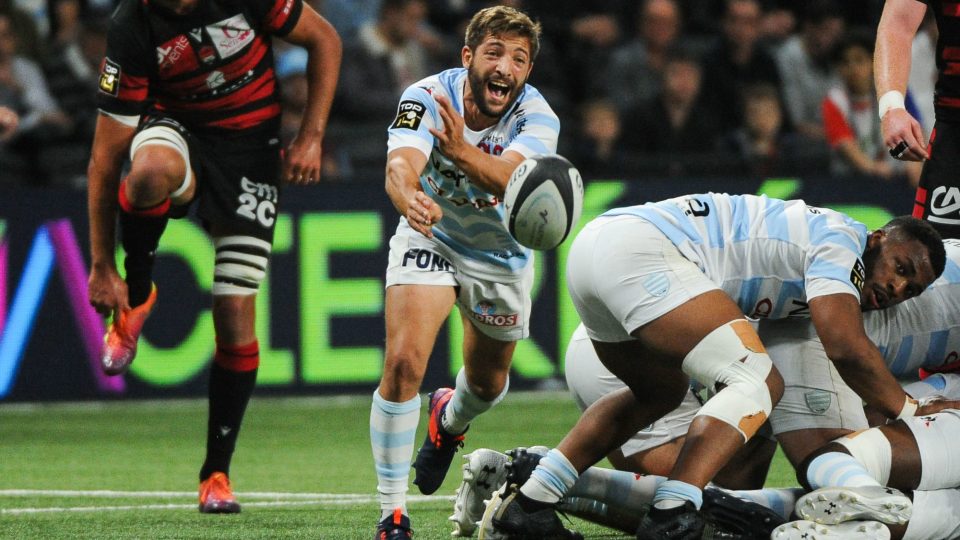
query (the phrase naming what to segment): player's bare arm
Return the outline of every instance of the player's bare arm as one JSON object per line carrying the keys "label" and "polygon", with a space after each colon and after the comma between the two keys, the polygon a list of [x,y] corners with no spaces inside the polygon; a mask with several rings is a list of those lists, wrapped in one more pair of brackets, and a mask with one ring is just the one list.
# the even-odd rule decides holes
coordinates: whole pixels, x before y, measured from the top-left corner
{"label": "player's bare arm", "polygon": [[[882,120],[881,125],[884,142],[898,160],[921,161],[928,158],[924,134],[919,122],[903,108],[902,97],[905,93],[910,72],[912,42],[927,9],[925,4],[916,0],[887,0],[879,24],[874,56],[874,73],[877,95],[881,100]],[[897,96],[888,92],[900,92]],[[905,150],[901,143],[906,143]]]}
{"label": "player's bare arm", "polygon": [[115,257],[115,223],[117,212],[117,195],[123,162],[136,128],[123,124],[104,114],[99,114],[88,169],[88,208],[90,228],[91,259],[91,270],[88,285],[88,292],[91,305],[102,314],[107,315],[118,309],[129,309],[126,284],[117,272]]}
{"label": "player's bare arm", "polygon": [[293,29],[284,39],[308,50],[307,70],[308,98],[301,125],[297,135],[286,150],[281,178],[296,184],[317,183],[320,179],[320,168],[322,156],[322,143],[337,83],[342,54],[342,44],[338,33],[330,23],[305,3],[300,17]]}
{"label": "player's bare arm", "polygon": [[403,147],[392,151],[388,154],[386,170],[386,191],[397,211],[406,218],[409,225],[415,230],[428,237],[432,237],[432,226],[440,221],[443,214],[439,206],[426,194],[422,191],[419,176],[427,162],[427,156],[415,148]]}
{"label": "player's bare arm", "polygon": [[512,172],[525,158],[518,152],[509,151],[499,156],[487,154],[477,147],[470,144],[464,139],[463,134],[465,124],[464,119],[453,107],[447,96],[435,95],[443,125],[443,130],[431,128],[430,132],[436,139],[439,150],[462,170],[472,182],[489,193],[502,198]]}
{"label": "player's bare arm", "polygon": [[879,351],[865,334],[860,305],[856,297],[850,294],[839,293],[814,298],[809,302],[811,317],[826,353],[845,382],[868,404],[889,418],[897,418],[907,402],[908,396],[887,368]]}

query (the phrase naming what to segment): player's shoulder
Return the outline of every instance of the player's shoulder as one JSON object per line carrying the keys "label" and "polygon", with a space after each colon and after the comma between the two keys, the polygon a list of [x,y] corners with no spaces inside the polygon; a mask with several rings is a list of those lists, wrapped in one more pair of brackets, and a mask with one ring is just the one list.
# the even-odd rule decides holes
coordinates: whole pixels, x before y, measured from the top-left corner
{"label": "player's shoulder", "polygon": [[555,117],[557,116],[545,97],[541,94],[539,90],[530,84],[526,84],[523,91],[519,97],[514,111],[523,111],[529,113],[535,112],[549,115]]}
{"label": "player's shoulder", "polygon": [[142,20],[143,14],[143,4],[142,0],[119,0],[110,16],[109,21],[111,31],[121,30],[132,30],[129,25],[136,24]]}

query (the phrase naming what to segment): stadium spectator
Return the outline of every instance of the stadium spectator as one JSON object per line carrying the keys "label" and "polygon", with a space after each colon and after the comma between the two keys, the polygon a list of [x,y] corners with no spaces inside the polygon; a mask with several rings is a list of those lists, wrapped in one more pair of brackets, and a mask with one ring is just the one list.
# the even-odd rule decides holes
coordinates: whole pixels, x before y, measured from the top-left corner
{"label": "stadium spectator", "polygon": [[376,20],[361,25],[355,37],[345,42],[344,54],[353,61],[343,64],[335,107],[335,116],[341,120],[377,122],[380,126],[396,112],[395,105],[402,91],[415,82],[434,72],[437,67],[429,49],[424,46],[418,36],[426,30],[427,5],[425,0],[383,0]]}
{"label": "stadium spectator", "polygon": [[745,88],[742,94],[744,117],[742,125],[720,138],[718,160],[723,171],[733,175],[740,175],[755,178],[761,178],[777,175],[797,174],[803,169],[797,158],[802,153],[802,144],[795,135],[784,128],[782,105],[777,87],[762,83]]}
{"label": "stadium spectator", "polygon": [[653,98],[662,90],[665,70],[670,51],[677,44],[681,28],[681,16],[676,0],[643,0],[637,17],[635,37],[612,51],[609,64],[602,76],[594,79],[594,94],[608,96],[623,113]]}
{"label": "stadium spectator", "polygon": [[759,0],[726,0],[721,25],[722,33],[714,46],[706,52],[703,58],[704,73],[703,78],[703,87],[712,104],[721,114],[724,131],[730,131],[743,124],[743,91],[747,86],[766,83],[779,89],[780,83],[779,73],[775,60],[759,42],[762,12]]}
{"label": "stadium spectator", "polygon": [[580,108],[579,121],[573,135],[565,140],[561,152],[576,165],[584,179],[619,178],[630,174],[631,166],[628,162],[627,150],[623,143],[624,133],[619,111],[609,100],[598,98],[586,102]]}
{"label": "stadium spectator", "polygon": [[[898,162],[889,154],[883,141],[880,126],[880,119],[875,112],[878,104],[873,85],[873,64],[874,34],[862,31],[851,31],[843,38],[835,51],[835,64],[841,83],[830,89],[823,101],[824,130],[828,144],[832,147],[831,172],[836,175],[857,174],[888,180],[897,175],[906,175],[905,163]],[[913,179],[919,179],[919,167],[915,167]]]}
{"label": "stadium spectator", "polygon": [[[229,2],[198,3],[191,0],[123,0],[111,17],[107,54],[101,68],[97,95],[100,108],[89,166],[88,215],[90,223],[91,267],[88,286],[89,301],[100,314],[114,315],[105,339],[102,367],[110,376],[125,372],[135,357],[139,335],[158,297],[152,274],[156,251],[169,217],[182,217],[194,199],[216,249],[212,293],[212,314],[216,343],[209,378],[209,408],[205,460],[199,472],[199,510],[203,513],[236,513],[241,509],[230,487],[229,469],[246,406],[254,389],[260,359],[255,320],[256,293],[268,267],[281,181],[308,185],[320,181],[321,146],[339,69],[342,45],[334,28],[301,0],[259,0],[237,4]],[[273,64],[272,35],[308,49],[309,97],[300,131],[284,151],[279,142],[280,106]],[[119,275],[116,264],[115,228],[125,252],[125,278]],[[121,181],[122,168],[129,154],[131,163],[128,175]]]}
{"label": "stadium spectator", "polygon": [[[44,67],[50,90],[64,112],[71,119],[72,129],[62,137],[49,141],[42,153],[42,168],[46,171],[51,183],[81,187],[86,186],[86,167],[97,118],[95,93],[89,90],[95,86],[101,61],[105,55],[107,46],[107,19],[90,17],[80,22],[75,36],[51,49],[53,53]],[[63,0],[68,3],[74,0]]]}
{"label": "stadium spectator", "polygon": [[378,539],[405,540],[412,535],[406,505],[410,459],[420,412],[419,390],[438,334],[456,304],[463,320],[463,368],[456,377],[456,389],[440,388],[430,395],[428,434],[415,460],[415,483],[424,494],[434,493],[440,486],[472,420],[501,401],[507,392],[509,371],[516,341],[528,337],[533,274],[532,251],[519,245],[504,229],[500,200],[513,170],[530,155],[556,152],[560,120],[536,89],[526,84],[538,52],[540,29],[527,15],[512,8],[498,6],[477,11],[467,30],[461,53],[462,68],[446,70],[404,90],[397,113],[388,130],[386,192],[402,217],[390,242],[385,294],[386,344],[383,376],[371,404],[370,435],[381,506]]}
{"label": "stadium spectator", "polygon": [[46,12],[48,21],[47,43],[52,54],[58,54],[58,48],[74,43],[78,40],[82,25],[82,19],[86,14],[86,0],[47,0]]}
{"label": "stadium spectator", "polygon": [[888,308],[920,294],[944,271],[945,257],[942,241],[930,225],[912,218],[897,218],[869,235],[865,226],[840,213],[824,209],[811,209],[801,201],[783,201],[747,195],[704,194],[679,197],[661,202],[611,210],[584,227],[570,248],[567,281],[571,296],[602,363],[630,387],[594,403],[562,441],[542,459],[528,480],[504,499],[491,523],[498,532],[533,535],[544,528],[554,506],[576,483],[579,474],[624,443],[638,431],[677,407],[689,390],[689,377],[718,392],[700,410],[689,428],[686,441],[668,479],[657,488],[652,507],[637,532],[637,540],[699,537],[705,524],[699,512],[704,486],[761,426],[783,393],[783,381],[746,316],[756,317],[759,307],[770,320],[796,316],[797,305],[808,311],[831,359],[852,375],[849,382],[868,403],[877,403],[885,416],[912,415],[918,408],[885,368],[881,354],[865,334],[860,310]]}
{"label": "stadium spectator", "polygon": [[375,20],[383,0],[322,0],[320,12],[334,26],[345,41],[353,38],[362,26]]}
{"label": "stadium spectator", "polygon": [[32,13],[24,10],[16,0],[0,0],[0,14],[6,15],[12,23],[12,29],[17,45],[16,51],[18,55],[24,56],[36,62],[42,62],[47,51],[38,28],[38,24]]}
{"label": "stadium spectator", "polygon": [[624,125],[638,127],[625,132],[625,144],[629,151],[638,153],[643,173],[677,175],[707,171],[713,168],[713,153],[722,134],[719,112],[705,101],[702,91],[702,68],[698,59],[691,53],[679,49],[671,52],[665,62],[663,88],[656,95],[625,114]]}
{"label": "stadium spectator", "polygon": [[822,116],[822,102],[828,89],[837,84],[837,77],[830,67],[833,50],[844,31],[844,20],[831,0],[812,0],[805,5],[799,34],[789,38],[777,52],[776,59],[780,73],[786,109],[790,123],[798,133],[812,141],[822,143],[825,139]]}
{"label": "stadium spectator", "polygon": [[[877,34],[875,57],[875,82],[884,144],[896,158],[909,161],[924,161],[915,199],[913,215],[931,221],[945,237],[954,238],[960,237],[960,211],[953,202],[960,185],[956,171],[960,163],[960,152],[955,151],[960,128],[960,73],[956,73],[954,55],[960,43],[960,31],[956,27],[957,18],[948,7],[955,5],[936,0],[925,3],[911,0],[890,0],[884,6]],[[935,17],[938,29],[936,64],[939,72],[935,96],[935,121],[928,146],[920,123],[905,108],[905,96],[910,69],[913,40],[929,6]]]}
{"label": "stadium spectator", "polygon": [[45,179],[37,168],[38,162],[38,152],[43,144],[63,135],[72,128],[72,122],[59,108],[49,90],[40,66],[29,58],[17,54],[17,42],[9,15],[0,13],[0,105],[6,106],[18,112],[20,119],[17,138],[4,149],[10,162],[21,164],[15,168],[26,171],[26,178],[32,183],[44,183]]}

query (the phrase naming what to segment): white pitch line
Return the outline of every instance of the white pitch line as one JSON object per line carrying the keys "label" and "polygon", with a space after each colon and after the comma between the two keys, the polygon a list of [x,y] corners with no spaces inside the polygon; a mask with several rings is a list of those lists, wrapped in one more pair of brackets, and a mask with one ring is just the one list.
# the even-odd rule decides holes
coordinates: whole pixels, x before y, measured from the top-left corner
{"label": "white pitch line", "polygon": [[[376,502],[376,496],[367,494],[299,493],[266,492],[237,493],[242,498],[272,498],[281,500],[267,501],[243,502],[244,507],[307,506],[312,505],[332,506],[351,505]],[[141,498],[180,497],[197,497],[195,492],[149,491],[119,491],[97,490],[86,491],[76,490],[12,490],[0,490],[0,496],[15,496],[109,497],[114,498],[128,497]],[[143,510],[195,509],[196,504],[163,504],[56,507],[43,507],[0,509],[0,516],[49,513],[89,512]],[[454,496],[438,496],[412,495],[407,497],[409,502],[454,501]]]}

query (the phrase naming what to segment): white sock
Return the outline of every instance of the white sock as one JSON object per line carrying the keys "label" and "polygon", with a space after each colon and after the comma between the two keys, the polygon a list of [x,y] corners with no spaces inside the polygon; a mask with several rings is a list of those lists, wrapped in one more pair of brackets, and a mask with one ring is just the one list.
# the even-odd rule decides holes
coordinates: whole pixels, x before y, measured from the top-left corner
{"label": "white sock", "polygon": [[509,388],[509,376],[501,392],[493,401],[485,401],[471,391],[466,378],[465,371],[462,367],[457,375],[455,391],[444,411],[441,421],[444,429],[447,433],[456,435],[464,432],[471,421],[503,400]]}
{"label": "white sock", "polygon": [[808,482],[814,490],[824,487],[850,487],[877,486],[881,485],[868,471],[864,466],[850,455],[842,452],[828,452],[817,457],[809,464],[806,474]]}
{"label": "white sock", "polygon": [[378,390],[374,390],[370,419],[370,439],[377,476],[382,520],[399,507],[406,514],[406,496],[417,427],[420,415],[421,400],[419,395],[403,403],[390,402],[381,397]]}
{"label": "white sock", "polygon": [[569,491],[567,496],[593,499],[601,501],[616,501],[617,505],[638,512],[646,509],[652,503],[655,491],[667,478],[651,475],[638,475],[631,472],[595,467],[590,467],[580,475],[576,483]]}
{"label": "white sock", "polygon": [[799,487],[793,488],[767,488],[756,490],[722,490],[742,499],[757,503],[776,512],[781,515],[784,519],[789,520],[793,512],[797,498],[804,494],[805,490]]}
{"label": "white sock", "polygon": [[959,489],[944,489],[932,491],[914,491],[912,516],[902,540],[936,540],[960,538],[960,493]]}
{"label": "white sock", "polygon": [[552,449],[542,458],[530,477],[520,489],[521,493],[530,498],[539,501],[553,504],[558,502],[577,482],[578,474],[576,470],[566,457],[557,449]]}

